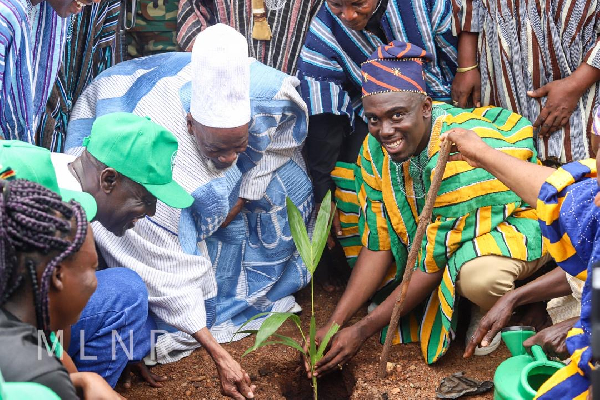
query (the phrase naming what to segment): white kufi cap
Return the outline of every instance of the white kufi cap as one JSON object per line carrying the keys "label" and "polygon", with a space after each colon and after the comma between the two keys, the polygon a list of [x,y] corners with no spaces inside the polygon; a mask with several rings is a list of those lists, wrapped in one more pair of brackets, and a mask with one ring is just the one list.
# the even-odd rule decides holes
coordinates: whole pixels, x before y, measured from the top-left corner
{"label": "white kufi cap", "polygon": [[250,63],[248,57],[248,45],[246,39],[234,29],[224,24],[217,24],[206,29],[197,36],[192,51],[192,92],[190,112],[194,120],[206,126],[217,128],[230,128],[242,126],[250,121],[251,114],[250,97]]}

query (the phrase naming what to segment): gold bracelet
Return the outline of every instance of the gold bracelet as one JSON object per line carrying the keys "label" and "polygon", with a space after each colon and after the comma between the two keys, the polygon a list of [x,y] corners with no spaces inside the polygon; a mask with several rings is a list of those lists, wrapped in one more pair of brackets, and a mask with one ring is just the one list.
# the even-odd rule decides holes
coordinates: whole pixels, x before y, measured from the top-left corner
{"label": "gold bracelet", "polygon": [[474,65],[469,67],[463,67],[465,68],[459,67],[456,70],[457,73],[461,73],[470,71],[474,69],[478,68],[479,65],[477,64]]}

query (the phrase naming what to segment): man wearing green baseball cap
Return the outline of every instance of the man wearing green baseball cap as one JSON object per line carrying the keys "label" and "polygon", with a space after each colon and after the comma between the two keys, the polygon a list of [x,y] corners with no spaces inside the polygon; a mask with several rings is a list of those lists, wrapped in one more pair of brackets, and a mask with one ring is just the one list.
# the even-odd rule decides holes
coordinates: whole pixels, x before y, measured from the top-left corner
{"label": "man wearing green baseball cap", "polygon": [[10,169],[14,171],[16,179],[23,179],[35,182],[61,195],[63,201],[75,200],[81,204],[85,211],[88,220],[91,221],[95,218],[97,210],[96,202],[90,194],[66,189],[59,186],[51,158],[51,154],[49,150],[18,140],[4,140],[0,142],[0,170]]}
{"label": "man wearing green baseball cap", "polygon": [[[91,152],[130,176],[137,182],[108,167],[92,155],[82,155],[86,171],[84,185],[79,182],[79,176],[69,168],[69,162],[79,160],[65,154],[51,153],[46,149],[16,140],[0,141],[0,178],[5,179],[12,177],[36,182],[61,195],[64,201],[75,200],[83,206],[88,220],[95,220],[118,233],[134,225],[120,223],[123,209],[131,211],[138,208],[138,195],[144,197],[143,213],[153,215],[156,202],[155,195],[175,206],[188,206],[192,198],[172,180],[171,161],[177,149],[177,141],[171,133],[147,119],[129,114],[121,114],[100,119],[94,131],[99,133],[86,140]],[[151,327],[148,323],[148,295],[145,284],[135,272],[125,268],[110,268],[96,272],[97,288],[81,314],[80,319],[64,337],[70,337],[70,345],[64,354],[65,360],[72,360],[78,371],[97,372],[114,388],[121,373],[131,361],[140,360],[150,351]],[[94,350],[110,347],[113,339],[112,332],[120,332],[123,343],[133,343],[134,354],[119,350],[108,355]],[[122,154],[113,150],[116,142],[136,148],[129,154]],[[154,387],[163,379],[145,370],[145,379]],[[98,208],[94,197],[83,189],[88,189],[100,199],[102,207]],[[101,196],[91,183],[94,179],[98,182],[96,186],[103,188]],[[98,168],[96,175],[88,172],[95,170],[87,167],[89,163]],[[134,156],[139,160],[135,165],[127,164]],[[138,158],[143,154],[150,156],[148,160]],[[144,368],[143,363],[137,363],[138,368]],[[150,150],[154,146],[161,146],[156,150]],[[84,359],[82,348],[88,357]],[[127,161],[119,163],[120,159]]]}
{"label": "man wearing green baseball cap", "polygon": [[154,215],[157,199],[174,208],[187,208],[193,203],[193,199],[172,177],[172,164],[178,148],[178,141],[172,133],[149,119],[129,113],[120,112],[104,115],[94,122],[90,136],[83,141],[84,151],[79,157],[56,153],[52,155],[54,165],[59,182],[66,187],[89,193],[94,197],[98,205],[97,220],[108,230],[117,236],[122,236],[126,230],[132,228],[137,220]]}
{"label": "man wearing green baseball cap", "polygon": [[[147,118],[128,113],[111,113],[96,119],[89,135],[84,141],[83,151],[77,156],[52,152],[52,161],[60,187],[90,194],[98,205],[96,220],[115,236],[123,236],[138,220],[155,214],[157,199],[174,208],[190,207],[194,199],[178,184],[173,180],[172,166],[178,147],[177,139],[171,132]],[[124,343],[129,343],[129,335],[133,335],[133,360],[138,361],[150,351],[150,328],[148,316],[148,295],[145,284],[136,272],[125,268],[108,268],[97,273],[98,287],[82,314],[79,322],[72,327],[69,351],[78,369],[100,373],[113,388],[121,373],[131,359],[131,353],[124,357],[124,353],[119,350],[117,359],[111,359],[110,354],[97,354],[87,348],[97,349],[111,347],[112,335],[91,335],[97,344],[88,347],[88,334],[96,331],[105,324],[102,320],[107,309],[118,310],[110,319],[114,329],[124,333],[121,337]],[[160,386],[161,378],[145,370],[141,375],[153,386]],[[146,368],[143,362],[136,364],[139,368]],[[99,227],[93,224],[95,237]],[[84,353],[97,359],[83,357]],[[128,368],[123,375],[129,376]]]}

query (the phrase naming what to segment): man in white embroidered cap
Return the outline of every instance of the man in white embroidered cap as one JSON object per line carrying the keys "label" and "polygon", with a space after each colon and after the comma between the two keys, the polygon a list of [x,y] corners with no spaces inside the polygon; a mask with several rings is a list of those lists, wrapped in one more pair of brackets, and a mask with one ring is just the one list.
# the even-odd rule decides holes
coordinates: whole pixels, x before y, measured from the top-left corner
{"label": "man in white embroidered cap", "polygon": [[197,40],[192,51],[192,64],[197,72],[192,77],[192,99],[187,119],[189,133],[194,135],[198,149],[204,155],[219,169],[230,167],[237,159],[238,154],[244,152],[248,143],[248,127],[251,117],[250,92],[250,62],[240,62],[240,53],[247,55],[247,44],[244,38],[234,30],[223,24],[218,24],[208,34],[218,35],[230,39],[214,41]]}
{"label": "man in white embroidered cap", "polygon": [[[299,207],[306,223],[313,210],[312,188],[301,153],[307,130],[307,109],[297,90],[298,80],[248,57],[247,41],[233,28],[218,23],[199,34],[192,53],[168,53],[122,63],[105,71],[83,93],[74,109],[66,144],[67,152],[77,152],[95,119],[110,112],[125,111],[149,117],[172,132],[178,139],[179,149],[174,161],[173,177],[194,197],[194,205],[180,211],[158,202],[155,215],[140,221],[120,239],[101,229],[93,232],[109,267],[122,266],[135,270],[148,286],[150,311],[155,314],[159,328],[169,331],[158,338],[155,360],[161,363],[173,362],[191,353],[194,348],[204,346],[215,362],[224,394],[240,399],[253,397],[252,386],[247,374],[220,344],[243,336],[234,334],[241,325],[256,314],[267,311],[299,311],[293,294],[309,282],[310,277],[296,250],[291,235],[285,203],[286,195]],[[265,319],[257,319],[247,325],[246,329],[257,329]]]}

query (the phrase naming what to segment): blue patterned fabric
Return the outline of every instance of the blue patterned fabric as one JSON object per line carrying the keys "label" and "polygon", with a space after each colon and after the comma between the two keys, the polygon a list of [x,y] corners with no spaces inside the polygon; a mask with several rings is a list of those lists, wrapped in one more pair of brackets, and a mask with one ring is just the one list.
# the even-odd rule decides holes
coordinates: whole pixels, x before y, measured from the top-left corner
{"label": "blue patterned fabric", "polygon": [[36,144],[35,131],[41,117],[45,111],[46,103],[56,79],[60,65],[65,39],[65,28],[69,19],[59,17],[49,3],[45,1],[33,7],[32,16],[28,15],[26,0],[0,0],[0,138],[21,140]]}
{"label": "blue patterned fabric", "polygon": [[[365,120],[361,100],[361,64],[380,46],[384,44],[376,35],[365,30],[355,31],[348,28],[335,16],[325,2],[313,20],[300,56],[298,68],[298,76],[301,81],[301,93],[308,106],[310,115],[329,113],[347,116],[353,122],[355,113]],[[411,43],[430,53],[434,61],[424,64],[424,74],[428,94],[438,100],[446,100],[450,98],[451,83],[457,67],[457,39],[453,36],[451,27],[452,17],[451,2],[447,0],[426,0],[418,2],[411,2],[407,0],[390,0],[381,21],[381,26],[388,43],[395,40]]]}
{"label": "blue patterned fabric", "polygon": [[594,198],[599,191],[595,159],[588,159],[565,165],[550,176],[543,185],[539,194],[537,207],[542,233],[547,241],[549,251],[560,267],[577,278],[585,281],[582,295],[580,319],[568,334],[566,342],[571,358],[571,363],[559,371],[539,389],[536,398],[544,400],[586,398],[591,382],[592,358],[591,339],[591,274],[593,264],[600,260],[600,209],[594,203]]}
{"label": "blue patterned fabric", "polygon": [[[299,290],[311,279],[296,250],[287,217],[287,209],[283,205],[287,195],[298,206],[305,221],[308,222],[312,208],[311,184],[302,168],[291,160],[276,171],[263,198],[248,204],[246,212],[235,219],[229,226],[218,230],[206,240],[209,254],[215,270],[218,289],[217,300],[217,325],[225,323],[229,320],[237,327],[253,316],[270,308],[269,304],[292,294]],[[246,281],[240,292],[240,279]]]}
{"label": "blue patterned fabric", "polygon": [[[174,354],[199,346],[189,335],[207,326],[219,342],[229,341],[242,323],[259,312],[286,311],[294,305],[293,294],[310,282],[310,277],[295,248],[288,223],[285,199],[288,195],[300,209],[305,222],[309,221],[314,203],[311,184],[301,153],[307,130],[307,109],[297,90],[298,80],[253,60],[251,64],[251,99],[252,113],[247,150],[239,156],[237,163],[227,170],[215,170],[197,150],[194,138],[188,133],[186,121],[190,103],[192,74],[190,53],[166,53],[121,63],[101,73],[83,93],[73,111],[65,146],[73,153],[88,134],[96,117],[115,111],[125,111],[149,117],[175,134],[180,144],[172,175],[196,200],[190,208],[179,211],[158,203],[156,215],[140,222],[122,238],[116,238],[94,226],[94,232],[109,265],[122,265],[135,270],[147,284],[151,311],[161,320],[181,331],[160,336],[157,352],[164,363],[181,357]],[[238,198],[249,199],[241,213],[225,228],[219,228]],[[264,320],[255,320],[248,329],[256,329]]]}

